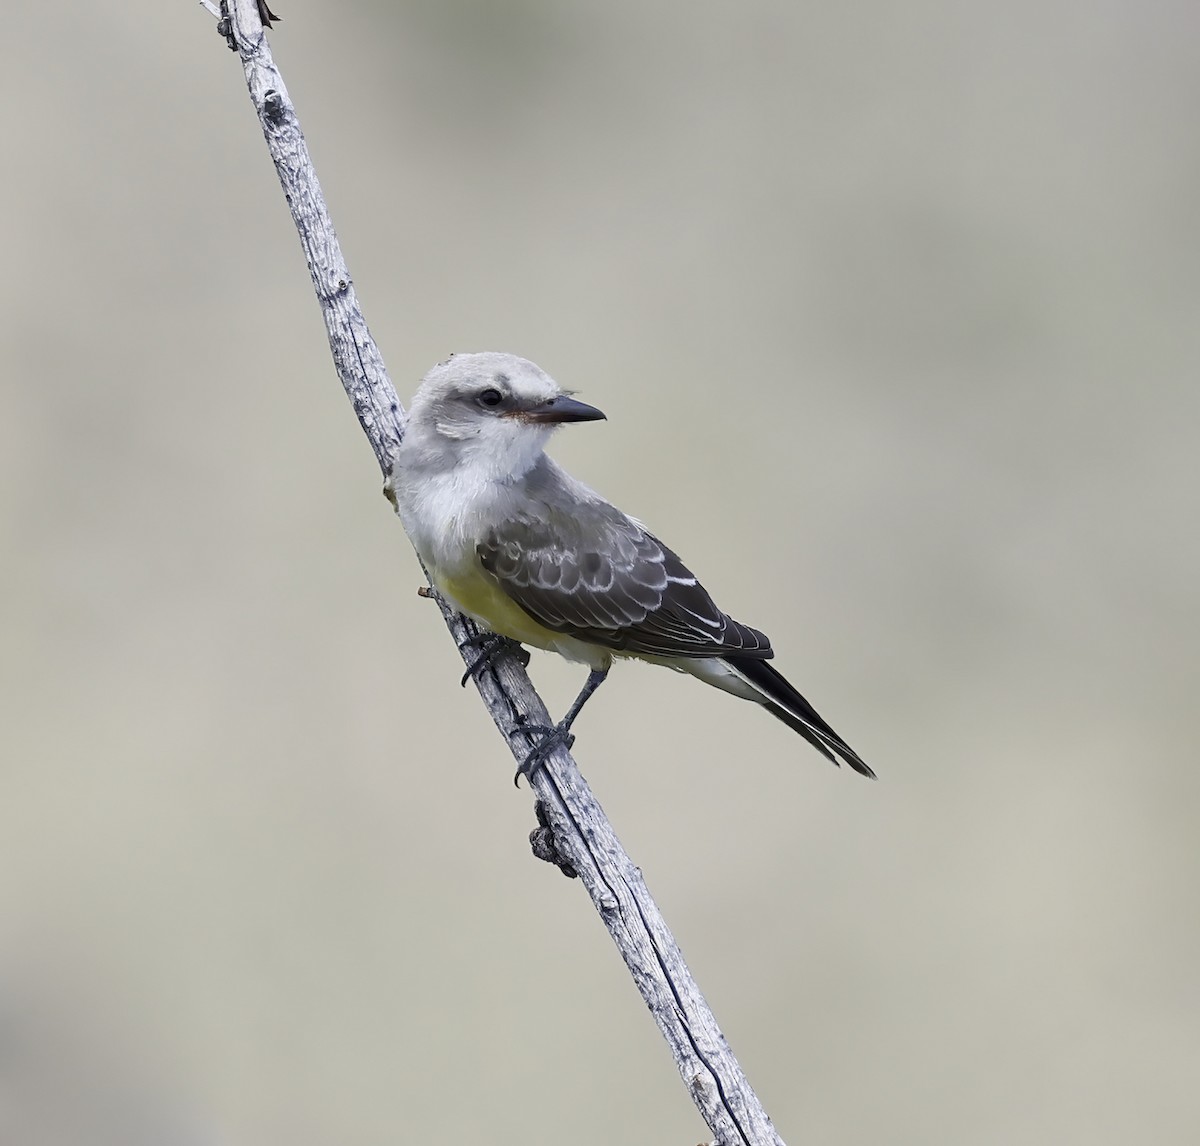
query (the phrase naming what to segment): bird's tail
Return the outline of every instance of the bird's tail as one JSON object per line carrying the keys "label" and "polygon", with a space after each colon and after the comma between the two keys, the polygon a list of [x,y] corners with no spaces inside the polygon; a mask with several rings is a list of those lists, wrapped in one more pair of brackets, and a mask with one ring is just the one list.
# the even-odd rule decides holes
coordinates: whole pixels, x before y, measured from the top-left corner
{"label": "bird's tail", "polygon": [[748,657],[727,656],[722,659],[731,671],[754,691],[754,698],[777,718],[797,732],[836,765],[838,756],[858,773],[874,779],[875,773],[822,718],[811,705],[786,679],[783,675],[765,660]]}

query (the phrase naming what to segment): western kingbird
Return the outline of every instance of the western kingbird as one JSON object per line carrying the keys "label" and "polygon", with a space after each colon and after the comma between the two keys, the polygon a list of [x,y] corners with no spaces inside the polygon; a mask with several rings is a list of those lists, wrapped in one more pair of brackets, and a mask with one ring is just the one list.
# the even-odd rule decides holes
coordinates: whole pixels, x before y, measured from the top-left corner
{"label": "western kingbird", "polygon": [[602,412],[573,398],[534,363],[507,353],[457,354],[428,372],[412,401],[407,428],[386,487],[407,532],[439,592],[450,605],[499,636],[559,654],[590,667],[589,679],[565,716],[535,747],[517,774],[534,770],[554,743],[570,743],[569,727],[617,658],[636,658],[688,673],[727,692],[761,704],[836,764],[838,756],[863,776],[875,774],[768,661],[774,655],[766,635],[724,614],[677,556],[645,528],[562,469],[543,452],[553,432],[564,423],[604,419]]}

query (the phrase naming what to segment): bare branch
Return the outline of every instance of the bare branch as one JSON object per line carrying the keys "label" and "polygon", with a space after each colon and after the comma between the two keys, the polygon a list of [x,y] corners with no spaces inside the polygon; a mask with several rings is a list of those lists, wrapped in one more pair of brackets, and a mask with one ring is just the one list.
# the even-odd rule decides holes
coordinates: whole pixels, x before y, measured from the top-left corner
{"label": "bare branch", "polygon": [[[670,1048],[689,1092],[720,1146],[783,1145],[731,1052],[636,866],[631,862],[567,750],[558,747],[532,779],[541,827],[536,834],[539,853],[581,879]],[[227,30],[242,60],[249,91],[300,237],[325,322],[337,372],[385,476],[404,430],[404,413],[361,312],[291,101],[265,39],[258,0],[229,0]],[[554,723],[516,656],[504,651],[475,676],[479,692],[517,762],[524,759],[534,740],[521,728]],[[468,663],[473,654],[467,642],[479,632],[473,623],[452,611],[438,598],[445,622]]]}

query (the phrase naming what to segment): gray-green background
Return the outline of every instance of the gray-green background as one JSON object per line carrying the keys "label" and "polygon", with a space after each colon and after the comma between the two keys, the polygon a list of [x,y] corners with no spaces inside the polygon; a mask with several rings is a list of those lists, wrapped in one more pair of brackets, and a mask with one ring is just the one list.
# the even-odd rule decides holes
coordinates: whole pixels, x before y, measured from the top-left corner
{"label": "gray-green background", "polygon": [[[285,20],[272,36],[371,324],[403,397],[450,350],[507,349],[533,358],[611,419],[561,435],[557,458],[668,539],[734,615],[771,632],[783,668],[881,775],[877,785],[835,770],[766,714],[672,674],[636,665],[617,672],[580,721],[577,757],[657,896],[748,1075],[789,1143],[1184,1144],[1200,1139],[1197,695],[1200,9],[1193,3],[872,4],[278,0]],[[696,1143],[704,1135],[669,1058],[581,890],[528,856],[531,804],[458,665],[332,370],[305,269],[236,64],[196,3],[19,5],[5,15],[0,108],[6,228],[0,310],[0,1141],[16,1144]],[[532,672],[557,711],[580,683],[580,671],[537,657]]]}

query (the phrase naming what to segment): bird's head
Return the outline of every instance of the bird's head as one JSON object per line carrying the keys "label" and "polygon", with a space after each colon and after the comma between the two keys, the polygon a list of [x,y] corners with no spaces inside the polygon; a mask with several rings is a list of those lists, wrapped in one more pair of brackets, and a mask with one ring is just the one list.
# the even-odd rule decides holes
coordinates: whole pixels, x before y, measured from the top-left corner
{"label": "bird's head", "polygon": [[604,413],[571,397],[549,375],[527,359],[504,353],[459,353],[434,367],[424,378],[410,405],[408,435],[418,437],[421,448],[456,465],[472,465],[499,477],[525,473],[538,460],[551,434],[564,423],[604,419]]}

